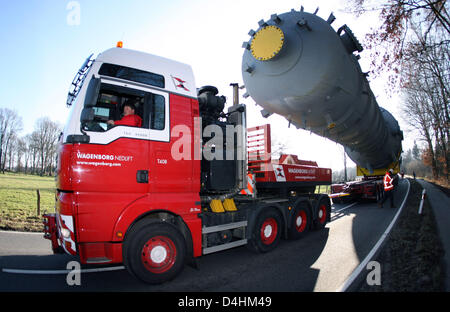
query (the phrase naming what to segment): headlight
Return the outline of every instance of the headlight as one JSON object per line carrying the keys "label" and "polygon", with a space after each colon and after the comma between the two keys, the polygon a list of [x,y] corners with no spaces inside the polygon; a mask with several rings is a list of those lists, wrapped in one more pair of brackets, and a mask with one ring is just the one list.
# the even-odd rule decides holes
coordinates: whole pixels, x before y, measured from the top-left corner
{"label": "headlight", "polygon": [[70,231],[68,229],[62,228],[61,231],[61,235],[65,238],[67,239],[70,238]]}

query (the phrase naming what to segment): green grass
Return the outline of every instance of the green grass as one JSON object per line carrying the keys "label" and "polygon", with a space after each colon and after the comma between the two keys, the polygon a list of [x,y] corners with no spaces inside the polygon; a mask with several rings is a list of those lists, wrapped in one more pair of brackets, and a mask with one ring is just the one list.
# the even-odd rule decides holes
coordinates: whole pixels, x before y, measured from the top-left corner
{"label": "green grass", "polygon": [[[42,177],[30,175],[8,173],[0,174],[0,229],[23,231],[42,231],[42,214],[54,211],[55,195],[55,181],[54,177]],[[37,188],[40,192],[40,216],[37,215]]]}
{"label": "green grass", "polygon": [[317,187],[316,185],[315,192],[313,193],[320,194],[331,194],[331,185],[318,185]]}

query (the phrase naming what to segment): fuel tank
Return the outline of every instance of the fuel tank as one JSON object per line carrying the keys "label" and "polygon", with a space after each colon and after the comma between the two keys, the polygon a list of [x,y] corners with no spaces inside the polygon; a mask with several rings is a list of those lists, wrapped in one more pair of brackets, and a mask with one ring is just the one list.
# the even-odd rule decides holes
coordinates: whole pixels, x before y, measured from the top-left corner
{"label": "fuel tank", "polygon": [[336,31],[331,26],[335,18],[332,13],[326,21],[314,13],[303,12],[303,7],[298,11],[294,10],[281,14],[273,14],[268,21],[260,20],[258,30],[249,30],[250,40],[243,43],[242,74],[247,92],[245,96],[249,96],[263,108],[262,115],[267,117],[274,113],[283,116],[292,124],[298,128],[306,129],[343,145],[349,157],[358,165],[372,172],[374,169],[387,168],[398,162],[401,152],[401,143],[403,136],[397,121],[389,112],[379,106],[371,90],[365,74],[358,63],[359,55],[363,48],[348,26],[343,25]]}

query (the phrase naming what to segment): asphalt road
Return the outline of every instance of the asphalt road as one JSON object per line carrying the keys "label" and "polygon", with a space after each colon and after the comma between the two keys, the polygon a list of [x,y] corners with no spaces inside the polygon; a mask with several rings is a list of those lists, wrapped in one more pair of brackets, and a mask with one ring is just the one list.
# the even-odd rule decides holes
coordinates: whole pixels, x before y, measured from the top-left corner
{"label": "asphalt road", "polygon": [[[256,291],[261,292],[334,291],[339,290],[355,269],[369,253],[391,222],[406,193],[407,185],[406,181],[401,181],[397,190],[395,202],[397,208],[379,208],[375,203],[333,205],[331,220],[323,230],[310,232],[306,237],[296,241],[283,240],[275,250],[265,254],[257,254],[244,247],[239,247],[221,252],[200,257],[198,261],[198,269],[186,265],[182,273],[172,281],[159,285],[147,285],[137,280],[120,266],[83,266],[78,285],[69,286],[67,282],[67,264],[78,259],[68,255],[51,255],[50,242],[42,238],[42,234],[0,232],[0,291],[140,291],[215,292]],[[106,268],[113,271],[100,271]],[[92,270],[85,273],[83,269]]]}

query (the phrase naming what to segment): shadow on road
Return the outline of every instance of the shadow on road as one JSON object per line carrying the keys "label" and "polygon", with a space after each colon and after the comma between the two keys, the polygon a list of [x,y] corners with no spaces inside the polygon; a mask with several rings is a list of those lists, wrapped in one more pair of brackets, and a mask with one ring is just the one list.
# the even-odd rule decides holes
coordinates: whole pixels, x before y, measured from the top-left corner
{"label": "shadow on road", "polygon": [[196,282],[192,283],[192,277],[187,275],[180,279],[180,283],[185,288],[191,287],[193,291],[259,291],[263,292],[270,291],[313,291],[318,275],[320,270],[311,268],[321,254],[328,240],[329,229],[325,228],[318,231],[312,231],[305,237],[297,241],[283,240],[275,250],[264,254],[257,254],[245,248],[240,248],[202,257],[199,261],[201,278]]}
{"label": "shadow on road", "polygon": [[[0,291],[4,292],[11,291],[134,291],[198,292],[237,291],[312,291],[320,271],[310,267],[321,254],[328,239],[329,228],[318,231],[312,231],[305,237],[296,241],[282,240],[277,248],[266,254],[257,254],[244,247],[240,247],[204,256],[198,259],[199,270],[186,265],[182,273],[173,280],[160,285],[147,285],[135,279],[125,269],[109,272],[81,273],[81,285],[69,286],[66,281],[67,273],[63,272],[51,274],[27,274],[7,273],[2,269],[49,270],[66,270],[67,263],[71,261],[79,261],[77,257],[66,255],[13,255],[0,257]],[[81,266],[90,269],[101,266]]]}

